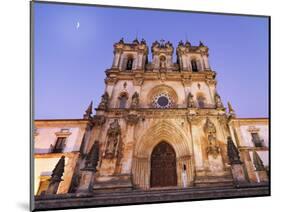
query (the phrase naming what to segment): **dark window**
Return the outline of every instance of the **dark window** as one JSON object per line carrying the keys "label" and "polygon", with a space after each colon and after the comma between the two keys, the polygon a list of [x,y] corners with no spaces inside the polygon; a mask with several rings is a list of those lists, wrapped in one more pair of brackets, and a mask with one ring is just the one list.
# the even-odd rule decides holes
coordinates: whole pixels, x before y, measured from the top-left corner
{"label": "dark window", "polygon": [[205,98],[202,96],[198,96],[197,99],[199,109],[200,108],[204,108],[205,104]]}
{"label": "dark window", "polygon": [[132,70],[133,62],[133,58],[128,58],[127,65],[126,66],[126,70]]}
{"label": "dark window", "polygon": [[62,153],[65,146],[66,137],[58,137],[55,145],[52,152],[55,153]]}
{"label": "dark window", "polygon": [[127,96],[125,95],[123,95],[119,98],[120,100],[119,108],[124,109],[122,108],[126,108],[127,98]]}
{"label": "dark window", "polygon": [[251,133],[252,138],[252,142],[253,142],[255,147],[263,147],[263,140],[261,139],[260,138],[258,133]]}
{"label": "dark window", "polygon": [[191,61],[192,69],[193,72],[198,72],[198,68],[197,65],[196,60],[193,60]]}
{"label": "dark window", "polygon": [[164,107],[168,105],[169,101],[167,97],[163,96],[162,96],[160,97],[159,97],[157,101],[158,105],[161,105],[159,106]]}

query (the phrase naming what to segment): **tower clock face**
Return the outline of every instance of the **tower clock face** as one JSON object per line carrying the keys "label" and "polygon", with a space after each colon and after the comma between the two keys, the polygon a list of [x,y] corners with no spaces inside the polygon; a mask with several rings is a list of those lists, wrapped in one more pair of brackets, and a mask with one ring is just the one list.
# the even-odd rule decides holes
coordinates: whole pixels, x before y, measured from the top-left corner
{"label": "tower clock face", "polygon": [[172,105],[172,100],[170,96],[168,94],[164,93],[159,93],[161,94],[156,95],[153,100],[153,106],[157,108],[170,108]]}

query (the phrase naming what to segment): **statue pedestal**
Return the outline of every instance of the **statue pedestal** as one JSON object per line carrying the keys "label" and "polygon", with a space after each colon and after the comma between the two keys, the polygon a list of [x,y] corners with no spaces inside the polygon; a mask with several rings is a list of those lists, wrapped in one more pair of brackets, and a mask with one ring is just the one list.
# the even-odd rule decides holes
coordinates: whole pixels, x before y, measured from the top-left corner
{"label": "statue pedestal", "polygon": [[243,165],[241,164],[232,164],[231,166],[231,170],[233,179],[236,186],[243,185],[248,183],[245,177],[244,168],[243,170]]}
{"label": "statue pedestal", "polygon": [[215,158],[213,155],[208,155],[209,167],[210,171],[214,176],[217,175],[222,175],[222,174],[224,171],[224,167],[221,155],[217,155]]}
{"label": "statue pedestal", "polygon": [[118,174],[120,175],[104,176],[100,176],[100,175],[95,177],[94,180],[93,188],[95,192],[100,191],[118,191],[122,190],[123,191],[132,190],[133,186],[132,185],[132,179],[131,175],[127,174]]}
{"label": "statue pedestal", "polygon": [[256,171],[257,175],[258,183],[263,182],[268,182],[268,177],[266,171]]}
{"label": "statue pedestal", "polygon": [[115,158],[111,159],[103,158],[102,161],[101,166],[99,170],[99,174],[102,176],[107,176],[114,175],[116,167],[117,159]]}
{"label": "statue pedestal", "polygon": [[89,169],[82,169],[81,172],[81,177],[78,189],[77,189],[76,193],[87,193],[91,192],[92,188],[93,181],[94,175],[94,171]]}

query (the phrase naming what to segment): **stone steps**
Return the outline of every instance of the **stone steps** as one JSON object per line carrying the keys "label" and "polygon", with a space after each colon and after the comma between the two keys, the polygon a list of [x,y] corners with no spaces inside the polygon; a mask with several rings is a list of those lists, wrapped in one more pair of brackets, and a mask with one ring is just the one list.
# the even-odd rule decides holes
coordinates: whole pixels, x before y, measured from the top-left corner
{"label": "stone steps", "polygon": [[217,187],[206,188],[206,187],[193,188],[179,189],[174,188],[155,190],[149,190],[145,191],[141,190],[124,191],[116,192],[112,193],[104,192],[85,194],[66,194],[56,195],[41,197],[37,197],[35,203],[35,209],[41,210],[44,209],[77,208],[86,207],[96,207],[114,205],[142,204],[147,203],[155,203],[179,201],[184,201],[208,199],[225,198],[243,197],[252,196],[264,196],[269,195],[269,187],[266,185],[249,185],[242,188],[234,188],[233,186]]}

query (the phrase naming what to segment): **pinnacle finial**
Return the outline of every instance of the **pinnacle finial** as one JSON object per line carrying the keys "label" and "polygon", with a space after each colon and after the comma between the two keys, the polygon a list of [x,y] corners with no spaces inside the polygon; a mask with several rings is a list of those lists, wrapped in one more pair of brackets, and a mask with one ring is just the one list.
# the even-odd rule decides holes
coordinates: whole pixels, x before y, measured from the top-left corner
{"label": "pinnacle finial", "polygon": [[227,105],[228,103],[229,114],[233,116],[235,116],[235,112],[230,102],[228,101]]}
{"label": "pinnacle finial", "polygon": [[238,148],[236,147],[231,137],[229,135],[227,138],[227,153],[229,160],[229,161],[231,165],[234,164],[240,164],[243,162],[241,162]]}
{"label": "pinnacle finial", "polygon": [[87,119],[91,117],[92,113],[93,101],[91,101],[90,104],[85,112],[84,117],[84,119]]}
{"label": "pinnacle finial", "polygon": [[65,157],[63,154],[59,160],[54,169],[52,172],[51,179],[51,181],[61,181],[61,177],[63,176],[65,163]]}

